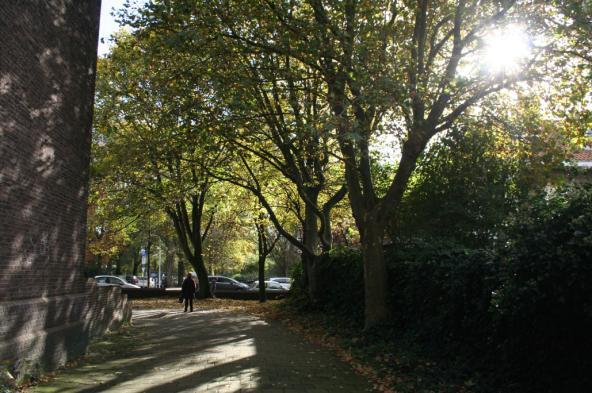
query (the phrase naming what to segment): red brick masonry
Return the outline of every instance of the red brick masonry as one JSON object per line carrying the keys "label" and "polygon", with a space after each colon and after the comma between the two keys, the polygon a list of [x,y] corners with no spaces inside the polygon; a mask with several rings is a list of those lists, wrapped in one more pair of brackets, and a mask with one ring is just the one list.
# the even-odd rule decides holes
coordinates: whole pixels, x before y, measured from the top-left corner
{"label": "red brick masonry", "polygon": [[89,280],[84,293],[4,302],[0,302],[0,315],[4,316],[0,326],[0,359],[18,368],[18,363],[24,360],[39,365],[44,369],[53,369],[62,365],[69,360],[84,353],[91,338],[101,336],[108,330],[114,331],[120,328],[122,324],[129,322],[131,318],[131,308],[126,295],[121,294],[121,289],[117,287],[97,287],[94,280]]}
{"label": "red brick masonry", "polygon": [[86,227],[89,162],[100,5],[100,0],[45,0],[41,1],[0,1],[0,140],[0,366],[25,360],[49,368],[62,364],[70,358],[83,353],[90,337],[102,334],[106,329],[115,328],[130,317],[125,298],[117,289],[99,289],[86,281],[83,275]]}
{"label": "red brick masonry", "polygon": [[576,161],[592,161],[592,149],[588,150],[581,150],[577,152],[574,153],[573,156]]}

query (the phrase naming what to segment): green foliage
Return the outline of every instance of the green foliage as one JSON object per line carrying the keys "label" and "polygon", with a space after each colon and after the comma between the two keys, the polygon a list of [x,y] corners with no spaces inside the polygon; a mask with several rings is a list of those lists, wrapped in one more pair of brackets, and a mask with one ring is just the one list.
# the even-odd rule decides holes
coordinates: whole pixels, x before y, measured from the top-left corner
{"label": "green foliage", "polygon": [[[350,214],[336,209],[331,197],[347,183],[350,203],[360,233],[379,223],[376,242],[382,241],[383,223],[396,211],[391,236],[398,244],[387,251],[390,286],[389,296],[376,296],[370,304],[389,298],[398,330],[426,345],[481,359],[528,376],[555,375],[549,368],[559,360],[576,375],[587,363],[576,366],[568,354],[588,349],[583,331],[589,328],[589,256],[589,191],[567,192],[528,201],[527,197],[547,185],[570,143],[576,143],[590,125],[589,86],[590,72],[589,1],[528,2],[524,1],[443,2],[305,2],[154,0],[138,17],[128,14],[123,17],[135,29],[133,34],[121,34],[111,55],[99,62],[93,173],[112,212],[130,216],[151,208],[165,210],[188,225],[190,212],[197,227],[204,213],[204,228],[187,228],[198,244],[209,228],[208,239],[193,252],[221,271],[243,268],[252,232],[240,230],[247,199],[239,196],[233,204],[227,202],[232,188],[212,180],[211,176],[253,191],[292,244],[315,257],[331,248],[331,227],[342,217],[344,233],[353,225]],[[373,289],[371,281],[363,288],[364,275],[359,253],[340,248],[318,262],[321,295],[314,306],[361,324],[365,298]],[[537,47],[531,63],[516,76],[471,72],[490,31],[528,18],[528,33],[550,44]],[[116,254],[128,240],[123,234],[95,240],[105,254]],[[294,298],[305,308],[309,297],[300,264],[295,268]],[[391,153],[399,163],[386,160],[379,136],[399,141]],[[97,204],[91,224],[101,229],[109,209]],[[534,206],[519,213],[508,230],[508,218],[529,202]],[[285,249],[282,262],[284,272],[295,253]],[[495,243],[505,246],[501,251],[488,249]],[[364,261],[369,269],[382,259]],[[197,195],[205,196],[201,204],[192,202]],[[567,376],[567,368],[555,372]]]}
{"label": "green foliage", "polygon": [[[569,391],[589,391],[591,384],[589,372],[592,366],[592,342],[590,335],[592,328],[592,187],[588,186],[581,188],[567,188],[536,198],[525,212],[517,216],[506,248],[502,253],[502,284],[497,292],[492,304],[496,321],[496,341],[501,343],[504,359],[513,372],[524,377],[538,378],[546,389]],[[555,376],[562,376],[560,381]]]}
{"label": "green foliage", "polygon": [[447,238],[467,244],[480,244],[490,239],[512,209],[516,207],[517,192],[515,181],[517,170],[516,161],[496,154],[496,136],[491,134],[479,131],[472,132],[456,129],[430,148],[429,153],[421,159],[413,185],[405,199],[403,211],[398,214],[397,232],[408,237],[424,236]]}
{"label": "green foliage", "polygon": [[326,300],[327,309],[331,312],[348,318],[359,323],[363,321],[364,290],[362,285],[363,281],[363,270],[360,262],[361,256],[359,251],[341,247],[333,250],[329,258],[322,261],[321,272],[320,276],[323,289],[323,295]]}
{"label": "green foliage", "polygon": [[321,289],[317,301],[312,302],[307,291],[303,269],[301,263],[294,266],[291,276],[294,280],[291,287],[290,304],[297,309],[305,311],[315,310],[323,312],[329,315],[340,317],[359,327],[363,322],[364,299],[363,278],[363,271],[361,263],[361,255],[359,250],[351,249],[344,247],[335,247],[329,255],[318,262],[318,277]]}
{"label": "green foliage", "polygon": [[492,317],[489,313],[491,294],[498,284],[497,267],[491,254],[487,251],[467,249],[443,242],[438,243],[418,241],[402,244],[387,253],[390,257],[391,306],[395,312],[396,325],[402,330],[410,332],[420,341],[438,346],[449,345],[460,350],[485,343]]}
{"label": "green foliage", "polygon": [[529,107],[527,103],[523,103],[521,108],[513,115],[504,116],[503,126],[499,126],[500,118],[485,118],[478,122],[472,121],[454,128],[441,139],[432,145],[420,160],[409,190],[404,199],[403,208],[397,212],[392,230],[397,237],[409,238],[424,237],[446,239],[472,247],[484,247],[499,237],[510,214],[515,212],[533,193],[537,193],[546,185],[560,180],[568,143],[550,129],[550,125],[541,119],[537,119],[538,109]]}
{"label": "green foliage", "polygon": [[[390,306],[394,312],[392,340],[406,337],[434,356],[462,362],[474,373],[482,373],[482,382],[507,388],[515,382],[521,391],[553,392],[560,391],[588,392],[592,385],[588,372],[592,366],[592,276],[592,186],[569,188],[533,197],[527,207],[515,216],[506,234],[508,240],[502,249],[470,249],[449,240],[413,240],[387,247],[391,301]],[[336,250],[322,267],[325,274],[323,303],[316,306],[325,312],[361,323],[363,310],[362,262],[358,251]]]}

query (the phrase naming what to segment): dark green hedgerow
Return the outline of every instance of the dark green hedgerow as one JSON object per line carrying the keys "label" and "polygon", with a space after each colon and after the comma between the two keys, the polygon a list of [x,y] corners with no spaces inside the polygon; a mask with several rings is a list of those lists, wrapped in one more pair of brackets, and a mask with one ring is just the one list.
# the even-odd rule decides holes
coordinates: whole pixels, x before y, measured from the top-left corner
{"label": "dark green hedgerow", "polygon": [[516,218],[508,237],[507,246],[498,254],[502,268],[500,280],[501,284],[492,300],[492,312],[495,318],[495,327],[491,341],[497,344],[501,358],[511,371],[513,379],[524,378],[539,382],[539,391],[592,392],[592,269],[592,268],[592,186],[565,190],[532,201],[530,208]]}
{"label": "dark green hedgerow", "polygon": [[[446,242],[414,240],[400,243],[385,250],[388,257],[394,327],[387,332],[394,340],[405,340],[438,358],[447,358],[450,362],[467,368],[472,375],[481,375],[483,388],[475,391],[592,392],[592,382],[589,371],[592,367],[592,187],[560,190],[537,198],[513,221],[506,233],[506,238],[496,250],[480,250],[468,249]],[[359,252],[352,250],[336,250],[323,266],[322,280],[325,291],[319,307],[326,313],[347,320],[360,328],[363,317],[363,272]]]}

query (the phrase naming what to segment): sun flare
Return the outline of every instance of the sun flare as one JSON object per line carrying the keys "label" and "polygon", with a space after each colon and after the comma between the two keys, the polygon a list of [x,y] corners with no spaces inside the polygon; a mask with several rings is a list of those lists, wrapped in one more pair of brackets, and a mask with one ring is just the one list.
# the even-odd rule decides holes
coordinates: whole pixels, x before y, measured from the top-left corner
{"label": "sun flare", "polygon": [[508,74],[516,73],[521,67],[530,54],[531,48],[529,37],[521,27],[515,25],[511,25],[501,29],[490,32],[485,38],[484,58],[483,59],[488,72],[495,74],[503,73]]}

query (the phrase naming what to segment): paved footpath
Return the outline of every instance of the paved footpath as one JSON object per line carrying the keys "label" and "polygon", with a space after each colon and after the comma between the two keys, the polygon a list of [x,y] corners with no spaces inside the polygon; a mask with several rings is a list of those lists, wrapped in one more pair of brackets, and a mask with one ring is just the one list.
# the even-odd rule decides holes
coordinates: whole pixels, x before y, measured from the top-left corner
{"label": "paved footpath", "polygon": [[[134,310],[133,326],[121,335],[108,336],[104,343],[97,343],[92,349],[99,352],[74,368],[62,371],[54,379],[31,390],[38,393],[145,392],[153,393],[186,392],[235,393],[252,392],[279,393],[359,393],[373,391],[364,377],[354,374],[351,369],[326,350],[307,343],[278,323],[268,323],[256,317],[229,311],[198,311],[191,313],[169,310]],[[110,347],[101,354],[101,345]]]}

